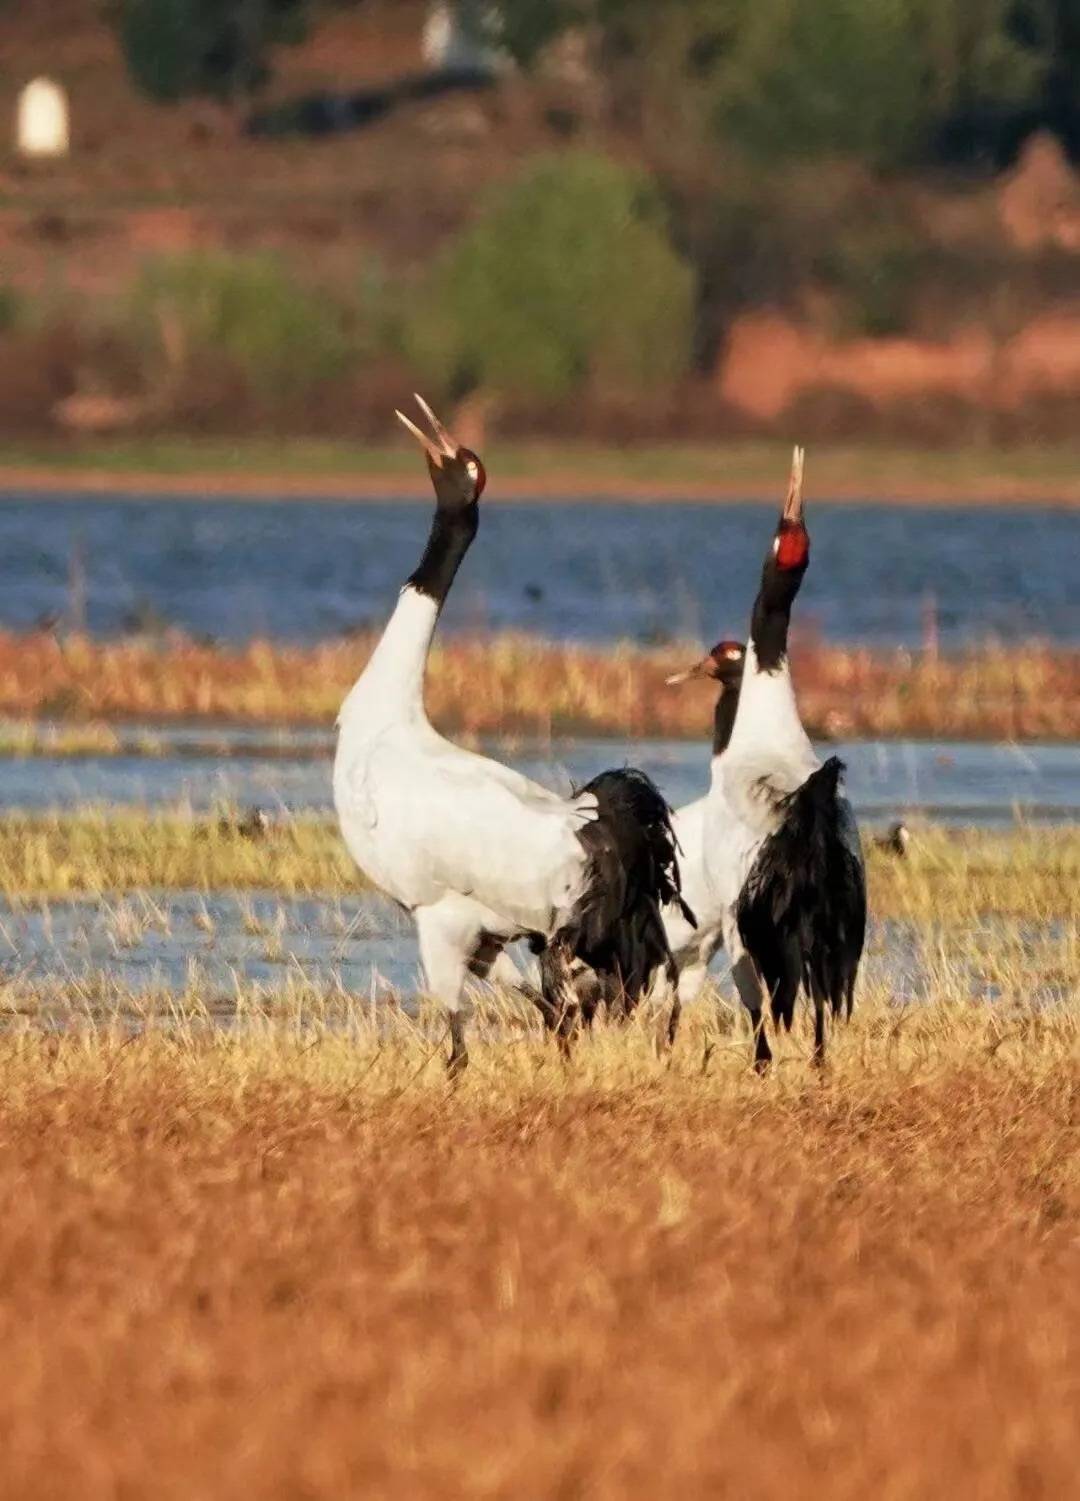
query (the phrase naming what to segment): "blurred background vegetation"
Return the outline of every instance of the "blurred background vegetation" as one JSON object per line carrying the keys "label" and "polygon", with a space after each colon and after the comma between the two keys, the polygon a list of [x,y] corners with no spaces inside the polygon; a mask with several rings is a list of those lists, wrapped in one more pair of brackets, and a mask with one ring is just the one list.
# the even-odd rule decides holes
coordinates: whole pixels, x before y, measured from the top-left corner
{"label": "blurred background vegetation", "polygon": [[[56,0],[47,7],[0,7],[1,87],[9,98],[40,72],[65,86],[72,110],[72,153],[61,161],[26,162],[8,145],[0,185],[0,431],[56,437],[116,430],[382,434],[390,395],[415,383],[504,430],[601,437],[687,437],[788,430],[793,421],[807,437],[1020,440],[1072,436],[1080,373],[1080,9],[1074,0],[466,0],[442,7],[411,0]],[[438,27],[457,38],[438,55]]]}

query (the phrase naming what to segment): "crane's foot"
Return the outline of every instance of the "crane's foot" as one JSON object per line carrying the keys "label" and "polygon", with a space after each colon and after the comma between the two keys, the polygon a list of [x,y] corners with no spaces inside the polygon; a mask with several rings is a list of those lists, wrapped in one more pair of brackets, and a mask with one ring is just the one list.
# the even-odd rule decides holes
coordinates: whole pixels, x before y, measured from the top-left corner
{"label": "crane's foot", "polygon": [[449,1027],[451,1048],[447,1063],[448,1078],[453,1082],[461,1077],[468,1065],[469,1058],[465,1038],[465,1020],[462,1012],[451,1012],[449,1018]]}
{"label": "crane's foot", "polygon": [[754,1038],[755,1042],[754,1069],[759,1075],[767,1074],[772,1062],[772,1053],[765,1033],[764,1022],[759,1012],[752,1017]]}
{"label": "crane's foot", "polygon": [[676,994],[670,1013],[666,1030],[666,1042],[668,1051],[673,1049],[676,1041],[681,1015],[681,1002]]}
{"label": "crane's foot", "polygon": [[814,1044],[812,1057],[813,1065],[818,1068],[823,1068],[826,1060],[825,1025],[824,1011],[823,1006],[815,1008],[815,1025]]}
{"label": "crane's foot", "polygon": [[577,1006],[567,1006],[559,1018],[556,1030],[556,1035],[560,1054],[565,1062],[570,1060],[573,1044],[578,1034],[580,1022],[580,1014]]}

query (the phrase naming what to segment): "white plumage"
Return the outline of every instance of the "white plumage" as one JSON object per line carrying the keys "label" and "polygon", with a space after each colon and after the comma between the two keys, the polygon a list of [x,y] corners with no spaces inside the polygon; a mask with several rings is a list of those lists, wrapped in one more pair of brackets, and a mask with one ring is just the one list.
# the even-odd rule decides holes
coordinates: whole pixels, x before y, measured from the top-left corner
{"label": "white plumage", "polygon": [[[497,762],[457,746],[437,733],[407,694],[388,695],[377,673],[364,673],[341,709],[334,781],[336,803],[344,837],[354,859],[376,884],[409,909],[433,907],[447,896],[468,897],[489,917],[497,911],[504,937],[519,929],[547,932],[581,895],[584,854],[575,832],[596,815],[596,800],[588,796],[568,802]],[[437,604],[407,585],[398,602],[394,625],[406,616],[414,626],[416,651],[397,660],[403,685],[422,669],[437,614]]]}
{"label": "white plumage", "polygon": [[[405,586],[369,663],[342,706],[334,771],[335,803],[344,839],[355,861],[373,883],[414,914],[427,988],[446,1008],[450,1018],[453,1068],[466,1062],[461,1006],[467,974],[486,977],[507,941],[527,934],[551,941],[577,917],[587,898],[595,915],[599,861],[617,859],[626,823],[588,845],[582,831],[603,821],[597,797],[588,791],[566,800],[511,769],[447,741],[428,722],[423,703],[424,669],[441,606],[477,528],[477,502],[486,478],[478,456],[457,446],[422,401],[437,438],[434,444],[403,418],[425,447],[438,500],[431,535],[421,563]],[[570,956],[558,953],[543,994],[545,1020],[561,1029],[558,963]]]}
{"label": "white plumage", "polygon": [[836,790],[842,766],[834,759],[823,765],[815,753],[799,717],[787,654],[789,613],[809,558],[809,540],[803,522],[803,452],[796,448],[788,496],[755,603],[741,692],[729,746],[719,762],[705,813],[704,861],[714,909],[721,911],[723,938],[740,998],[752,1018],[758,1067],[766,1066],[771,1055],[762,1022],[762,1003],[771,1003],[774,1019],[790,1026],[799,985],[812,994],[815,1010],[815,1056],[824,1055],[824,1006],[849,1009],[865,929],[865,887],[858,831],[850,804]]}
{"label": "white plumage", "polygon": [[726,640],[718,642],[700,662],[668,679],[669,685],[701,677],[718,683],[709,790],[705,795],[676,810],[673,821],[679,848],[683,898],[696,917],[696,926],[690,924],[678,907],[668,906],[664,912],[665,929],[678,970],[677,1006],[697,999],[707,979],[709,964],[723,944],[723,908],[713,888],[706,865],[707,822],[711,805],[722,797],[721,774],[739,698],[746,649],[741,642]]}

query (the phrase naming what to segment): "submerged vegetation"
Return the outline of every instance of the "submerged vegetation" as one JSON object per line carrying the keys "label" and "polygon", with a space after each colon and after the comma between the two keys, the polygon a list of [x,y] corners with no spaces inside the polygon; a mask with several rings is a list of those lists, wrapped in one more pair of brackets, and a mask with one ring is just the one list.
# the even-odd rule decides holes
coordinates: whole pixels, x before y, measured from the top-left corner
{"label": "submerged vegetation", "polygon": [[[78,636],[2,634],[0,638],[0,712],[24,719],[219,720],[250,724],[332,725],[343,697],[362,669],[375,638],[368,634],[303,648],[258,641],[237,648],[200,644],[180,636],[100,642]],[[1080,737],[1080,652],[1036,643],[1014,646],[990,645],[949,656],[929,650],[877,651],[804,642],[794,650],[802,716],[813,733],[834,738],[909,736],[935,738],[1066,739]],[[706,739],[713,702],[708,687],[672,690],[664,679],[692,656],[699,646],[599,649],[508,635],[480,638],[455,638],[435,644],[427,678],[428,707],[433,719],[447,730],[479,736],[549,736],[569,734]],[[8,736],[9,749],[35,749],[26,730]]]}

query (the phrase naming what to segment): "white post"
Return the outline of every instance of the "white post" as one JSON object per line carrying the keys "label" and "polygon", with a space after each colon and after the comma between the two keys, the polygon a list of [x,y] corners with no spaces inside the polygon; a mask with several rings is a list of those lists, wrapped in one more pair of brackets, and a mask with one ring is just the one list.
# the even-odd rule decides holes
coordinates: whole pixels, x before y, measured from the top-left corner
{"label": "white post", "polygon": [[18,152],[23,156],[37,158],[55,158],[67,155],[70,145],[69,105],[66,93],[62,87],[48,78],[37,78],[25,86],[17,100],[16,143]]}
{"label": "white post", "polygon": [[[494,4],[482,5],[473,0],[431,0],[421,35],[421,48],[424,61],[432,71],[492,73],[505,69],[509,61],[505,52],[490,43],[482,33],[486,30],[489,36],[497,34],[497,8]],[[473,26],[463,13],[466,8],[472,10]]]}

